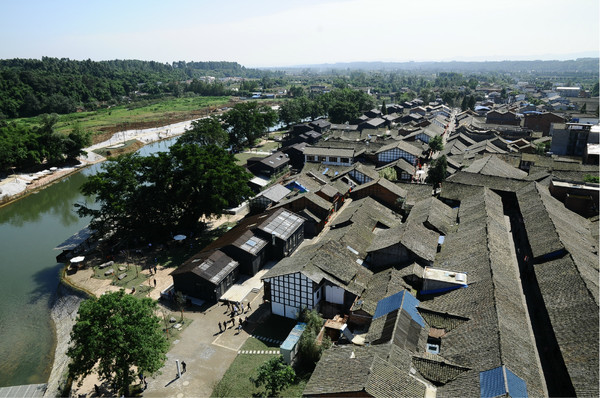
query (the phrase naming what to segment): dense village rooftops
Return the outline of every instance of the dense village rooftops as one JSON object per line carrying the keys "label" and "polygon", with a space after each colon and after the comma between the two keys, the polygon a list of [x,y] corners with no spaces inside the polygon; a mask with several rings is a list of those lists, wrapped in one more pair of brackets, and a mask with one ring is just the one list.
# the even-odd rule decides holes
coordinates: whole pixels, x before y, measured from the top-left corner
{"label": "dense village rooftops", "polygon": [[291,212],[283,209],[278,209],[266,220],[261,224],[258,228],[266,233],[284,240],[286,240],[301,226],[304,221],[302,218]]}
{"label": "dense village rooftops", "polygon": [[385,178],[381,177],[378,177],[372,181],[363,184],[355,188],[353,192],[355,194],[363,190],[369,190],[373,186],[379,185],[399,197],[404,198],[407,196],[407,191],[403,188],[398,185],[391,182]]}
{"label": "dense village rooftops", "polygon": [[263,191],[258,195],[255,198],[262,196],[268,199],[273,202],[278,202],[287,196],[292,191],[280,184],[276,184]]}
{"label": "dense village rooftops", "polygon": [[[381,271],[373,275],[369,281],[367,287],[364,292],[356,301],[352,307],[352,311],[361,310],[372,316],[375,312],[378,302],[384,298],[398,292],[400,288],[410,289],[410,287],[402,278],[404,273],[393,268]],[[420,266],[416,263],[412,266],[420,268]]]}
{"label": "dense village rooftops", "polygon": [[267,241],[257,236],[250,231],[247,231],[238,239],[234,242],[234,246],[238,247],[243,250],[251,254],[256,255],[261,249],[265,247],[268,243]]}
{"label": "dense village rooftops", "polygon": [[359,256],[348,249],[344,244],[337,241],[328,240],[304,248],[300,251],[296,251],[292,256],[283,258],[261,278],[263,280],[283,275],[287,275],[299,272],[318,284],[324,279],[356,295],[361,295],[372,275],[370,271],[358,263]]}
{"label": "dense village rooftops", "polygon": [[403,224],[387,230],[379,231],[370,246],[368,247],[367,252],[372,252],[390,247],[399,243],[419,257],[427,261],[434,261],[437,250],[439,234],[426,228],[421,223],[411,223],[409,224]]}
{"label": "dense village rooftops", "polygon": [[307,193],[298,195],[285,200],[280,202],[275,208],[279,208],[284,207],[288,204],[295,201],[300,200],[306,200],[312,202],[316,206],[320,208],[325,211],[329,211],[332,207],[331,203],[321,197],[317,195],[313,192],[309,192]]}
{"label": "dense village rooftops", "polygon": [[593,239],[590,230],[591,226],[588,220],[574,213],[566,211],[563,204],[551,196],[548,189],[536,183],[532,183],[517,192],[517,199],[523,215],[523,219],[534,259],[539,258],[548,260],[568,254],[573,260],[588,290],[588,294],[592,296],[597,306],[599,301],[598,284],[599,275],[598,270],[598,242]]}
{"label": "dense village rooftops", "polygon": [[419,148],[412,144],[406,141],[402,140],[395,140],[395,141],[380,148],[374,153],[378,154],[387,151],[392,150],[397,148],[403,151],[418,157],[422,155],[423,151]]}
{"label": "dense village rooftops", "polygon": [[407,219],[407,223],[415,222],[424,224],[427,227],[438,231],[444,235],[455,229],[457,222],[457,210],[453,209],[434,197],[431,197],[417,202],[412,208]]}
{"label": "dense village rooftops", "polygon": [[525,171],[516,168],[501,160],[497,156],[489,155],[481,159],[475,161],[463,171],[470,173],[476,173],[493,176],[503,177],[521,180],[528,176]]}
{"label": "dense village rooftops", "polygon": [[438,393],[447,396],[477,396],[480,392],[479,372],[505,365],[526,382],[528,393],[533,396],[544,395],[542,373],[536,362],[535,343],[526,328],[513,328],[517,324],[527,324],[527,312],[523,302],[517,264],[512,256],[509,244],[511,239],[505,222],[501,197],[487,188],[480,188],[479,193],[462,199],[459,214],[460,223],[457,231],[447,235],[442,251],[437,255],[433,267],[467,274],[468,288],[454,290],[421,301],[420,308],[443,314],[447,313],[458,319],[463,319],[461,324],[444,336],[439,355],[446,360],[468,369],[454,380],[438,388]]}
{"label": "dense village rooftops", "polygon": [[330,128],[332,130],[352,131],[354,131],[358,130],[358,125],[340,124],[332,124]]}
{"label": "dense village rooftops", "polygon": [[181,266],[171,273],[171,275],[183,274],[184,273],[191,272],[209,281],[213,284],[218,284],[240,264],[219,250],[215,250],[213,251],[199,253],[188,260]]}
{"label": "dense village rooftops", "polygon": [[326,394],[340,394],[346,396],[356,396],[365,394],[375,397],[399,397],[403,396],[418,397],[424,397],[426,388],[424,383],[416,379],[410,374],[411,360],[410,353],[393,345],[380,345],[367,347],[345,346],[334,347],[324,352],[322,357],[305,388],[303,395],[308,397],[319,396]]}
{"label": "dense village rooftops", "polygon": [[351,158],[355,155],[355,149],[339,148],[332,148],[308,146],[304,148],[304,154],[308,156],[335,156]]}
{"label": "dense village rooftops", "polygon": [[367,125],[371,127],[378,127],[386,123],[386,120],[385,120],[381,118],[378,117],[371,119],[364,122],[364,125]]}

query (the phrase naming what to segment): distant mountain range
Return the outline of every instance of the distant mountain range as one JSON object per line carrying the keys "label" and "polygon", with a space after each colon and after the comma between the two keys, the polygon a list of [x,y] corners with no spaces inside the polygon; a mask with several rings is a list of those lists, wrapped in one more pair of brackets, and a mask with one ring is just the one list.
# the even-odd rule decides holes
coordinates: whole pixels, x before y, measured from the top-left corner
{"label": "distant mountain range", "polygon": [[394,71],[469,72],[528,72],[532,71],[545,73],[567,72],[599,74],[600,62],[599,58],[580,58],[572,60],[542,60],[520,61],[489,61],[483,62],[461,61],[439,62],[356,62],[325,64],[301,65],[290,67],[263,68],[266,69],[287,70],[294,71],[308,69],[317,72],[337,71],[344,70]]}

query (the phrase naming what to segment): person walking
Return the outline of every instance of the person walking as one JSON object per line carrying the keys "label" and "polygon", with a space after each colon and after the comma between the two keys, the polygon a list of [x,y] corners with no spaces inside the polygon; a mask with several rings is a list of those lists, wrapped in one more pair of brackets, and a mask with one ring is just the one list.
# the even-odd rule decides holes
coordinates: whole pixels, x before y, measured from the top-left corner
{"label": "person walking", "polygon": [[222,329],[222,325],[220,321],[219,320],[218,326],[219,324],[219,328],[220,334],[223,330]]}
{"label": "person walking", "polygon": [[250,311],[251,311],[251,304],[249,301],[247,305],[247,310]]}
{"label": "person walking", "polygon": [[241,308],[241,312],[243,315],[244,311],[244,307],[243,303],[240,304]]}
{"label": "person walking", "polygon": [[186,371],[186,365],[185,361],[182,361],[181,363],[183,370],[182,374],[183,373],[187,372]]}

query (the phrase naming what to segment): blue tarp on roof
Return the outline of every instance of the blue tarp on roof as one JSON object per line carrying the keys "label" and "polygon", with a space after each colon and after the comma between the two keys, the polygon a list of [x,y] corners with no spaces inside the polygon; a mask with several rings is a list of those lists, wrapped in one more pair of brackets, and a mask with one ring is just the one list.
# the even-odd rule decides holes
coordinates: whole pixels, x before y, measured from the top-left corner
{"label": "blue tarp on roof", "polygon": [[424,321],[418,312],[417,307],[420,302],[407,291],[404,290],[383,299],[378,302],[373,319],[376,319],[398,309],[403,309],[410,315],[413,320],[423,327],[425,326]]}
{"label": "blue tarp on roof", "polygon": [[309,191],[308,189],[296,181],[293,181],[288,184],[285,187],[293,191],[293,190],[297,190],[301,193],[305,193]]}
{"label": "blue tarp on roof", "polygon": [[525,381],[516,375],[505,366],[507,383],[508,387],[508,391],[511,397],[528,397],[527,390],[527,386]]}
{"label": "blue tarp on roof", "polygon": [[378,302],[373,319],[376,319],[389,313],[402,307],[402,303],[404,296],[404,290],[402,291],[390,296],[383,299]]}
{"label": "blue tarp on roof", "polygon": [[517,376],[511,371],[504,366],[500,366],[491,370],[480,372],[480,394],[481,398],[494,398],[499,396],[503,396],[507,394],[514,398],[521,397],[528,397],[526,385],[525,381]]}

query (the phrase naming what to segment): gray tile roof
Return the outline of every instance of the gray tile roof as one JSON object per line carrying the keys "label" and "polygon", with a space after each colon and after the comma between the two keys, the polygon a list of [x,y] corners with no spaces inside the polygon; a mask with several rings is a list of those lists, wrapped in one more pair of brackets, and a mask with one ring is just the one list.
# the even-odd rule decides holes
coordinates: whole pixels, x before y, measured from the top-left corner
{"label": "gray tile roof", "polygon": [[367,394],[374,397],[423,397],[425,393],[425,385],[410,375],[410,354],[406,351],[390,345],[381,345],[368,347],[344,346],[333,347],[324,352],[304,390],[303,395],[309,397],[324,394],[341,394],[347,396]]}
{"label": "gray tile roof", "polygon": [[[438,388],[438,396],[479,396],[479,372],[505,365],[526,381],[530,396],[542,396],[543,392],[541,370],[537,365],[535,344],[527,329],[516,325],[528,325],[527,312],[523,303],[518,270],[508,265],[513,262],[509,245],[511,239],[505,223],[501,198],[486,187],[478,194],[462,198],[459,214],[460,223],[457,231],[447,235],[443,248],[436,258],[434,267],[469,273],[469,287],[462,289],[454,290],[421,302],[420,308],[433,312],[453,314],[455,318],[468,320],[457,324],[442,339],[439,356],[461,367],[473,369],[462,373],[454,380]],[[445,325],[436,319],[436,326]],[[433,318],[425,316],[425,320]]]}
{"label": "gray tile roof", "polygon": [[276,184],[263,191],[253,199],[259,198],[257,197],[262,196],[273,202],[278,202],[287,196],[291,191],[287,188],[280,184]]}
{"label": "gray tile roof", "polygon": [[431,197],[424,200],[417,202],[412,208],[407,219],[407,223],[414,222],[422,223],[427,227],[438,231],[445,235],[451,231],[456,229],[457,223],[457,209],[453,209],[434,197]]}
{"label": "gray tile roof", "polygon": [[353,158],[355,153],[355,149],[341,148],[330,148],[311,146],[307,146],[304,150],[304,154],[310,156],[337,156],[342,157]]}
{"label": "gray tile roof", "polygon": [[422,223],[415,222],[400,225],[391,229],[379,231],[370,246],[368,247],[367,252],[373,252],[387,248],[395,245],[400,244],[417,256],[427,261],[434,261],[437,250],[439,234],[424,227]]}
{"label": "gray tile roof", "polygon": [[492,155],[489,155],[481,159],[476,160],[468,167],[463,171],[471,173],[476,173],[493,176],[511,178],[521,180],[527,177],[527,173],[514,167]]}
{"label": "gray tile roof", "polygon": [[375,153],[379,154],[380,153],[385,152],[397,148],[403,151],[418,157],[422,156],[423,152],[422,148],[418,147],[407,141],[403,140],[394,140],[394,142],[388,144],[378,149]]}
{"label": "gray tile roof", "polygon": [[445,384],[456,379],[459,375],[471,369],[464,367],[452,363],[436,355],[427,353],[424,353],[420,356],[413,356],[412,361],[413,364],[420,374],[426,379],[439,384]]}
{"label": "gray tile roof", "polygon": [[510,192],[514,192],[529,183],[525,180],[518,180],[510,178],[486,175],[477,173],[471,173],[461,170],[450,176],[446,180],[442,185],[442,191],[444,190],[444,186],[446,182],[461,183],[461,184],[487,187],[496,190]]}
{"label": "gray tile roof", "polygon": [[[391,182],[385,178],[379,177],[372,181],[365,183],[357,187],[352,191],[351,196],[354,196],[362,191],[371,191],[375,186],[379,186],[400,198],[405,198],[407,195],[407,191],[400,186]],[[377,192],[373,192],[370,194],[374,197],[377,197]]]}
{"label": "gray tile roof", "polygon": [[599,311],[597,300],[590,294],[590,290],[572,256],[567,255],[558,259],[535,265],[534,269],[536,277],[551,324],[563,359],[577,396],[586,396],[595,397],[599,396],[599,339],[598,335]]}
{"label": "gray tile roof", "polygon": [[362,310],[364,311],[372,316],[375,312],[378,302],[384,298],[392,295],[398,292],[403,288],[406,289],[410,289],[410,286],[402,279],[403,273],[393,268],[375,273],[369,281],[366,289],[357,301],[352,308],[353,311]]}
{"label": "gray tile roof", "polygon": [[547,188],[537,183],[532,183],[517,192],[517,198],[522,215],[529,242],[534,258],[539,258],[561,250],[566,250],[573,259],[587,287],[589,293],[594,299],[597,305],[599,300],[598,245],[598,241],[593,238],[591,232],[592,226],[588,220],[566,209],[562,203],[551,196]]}

